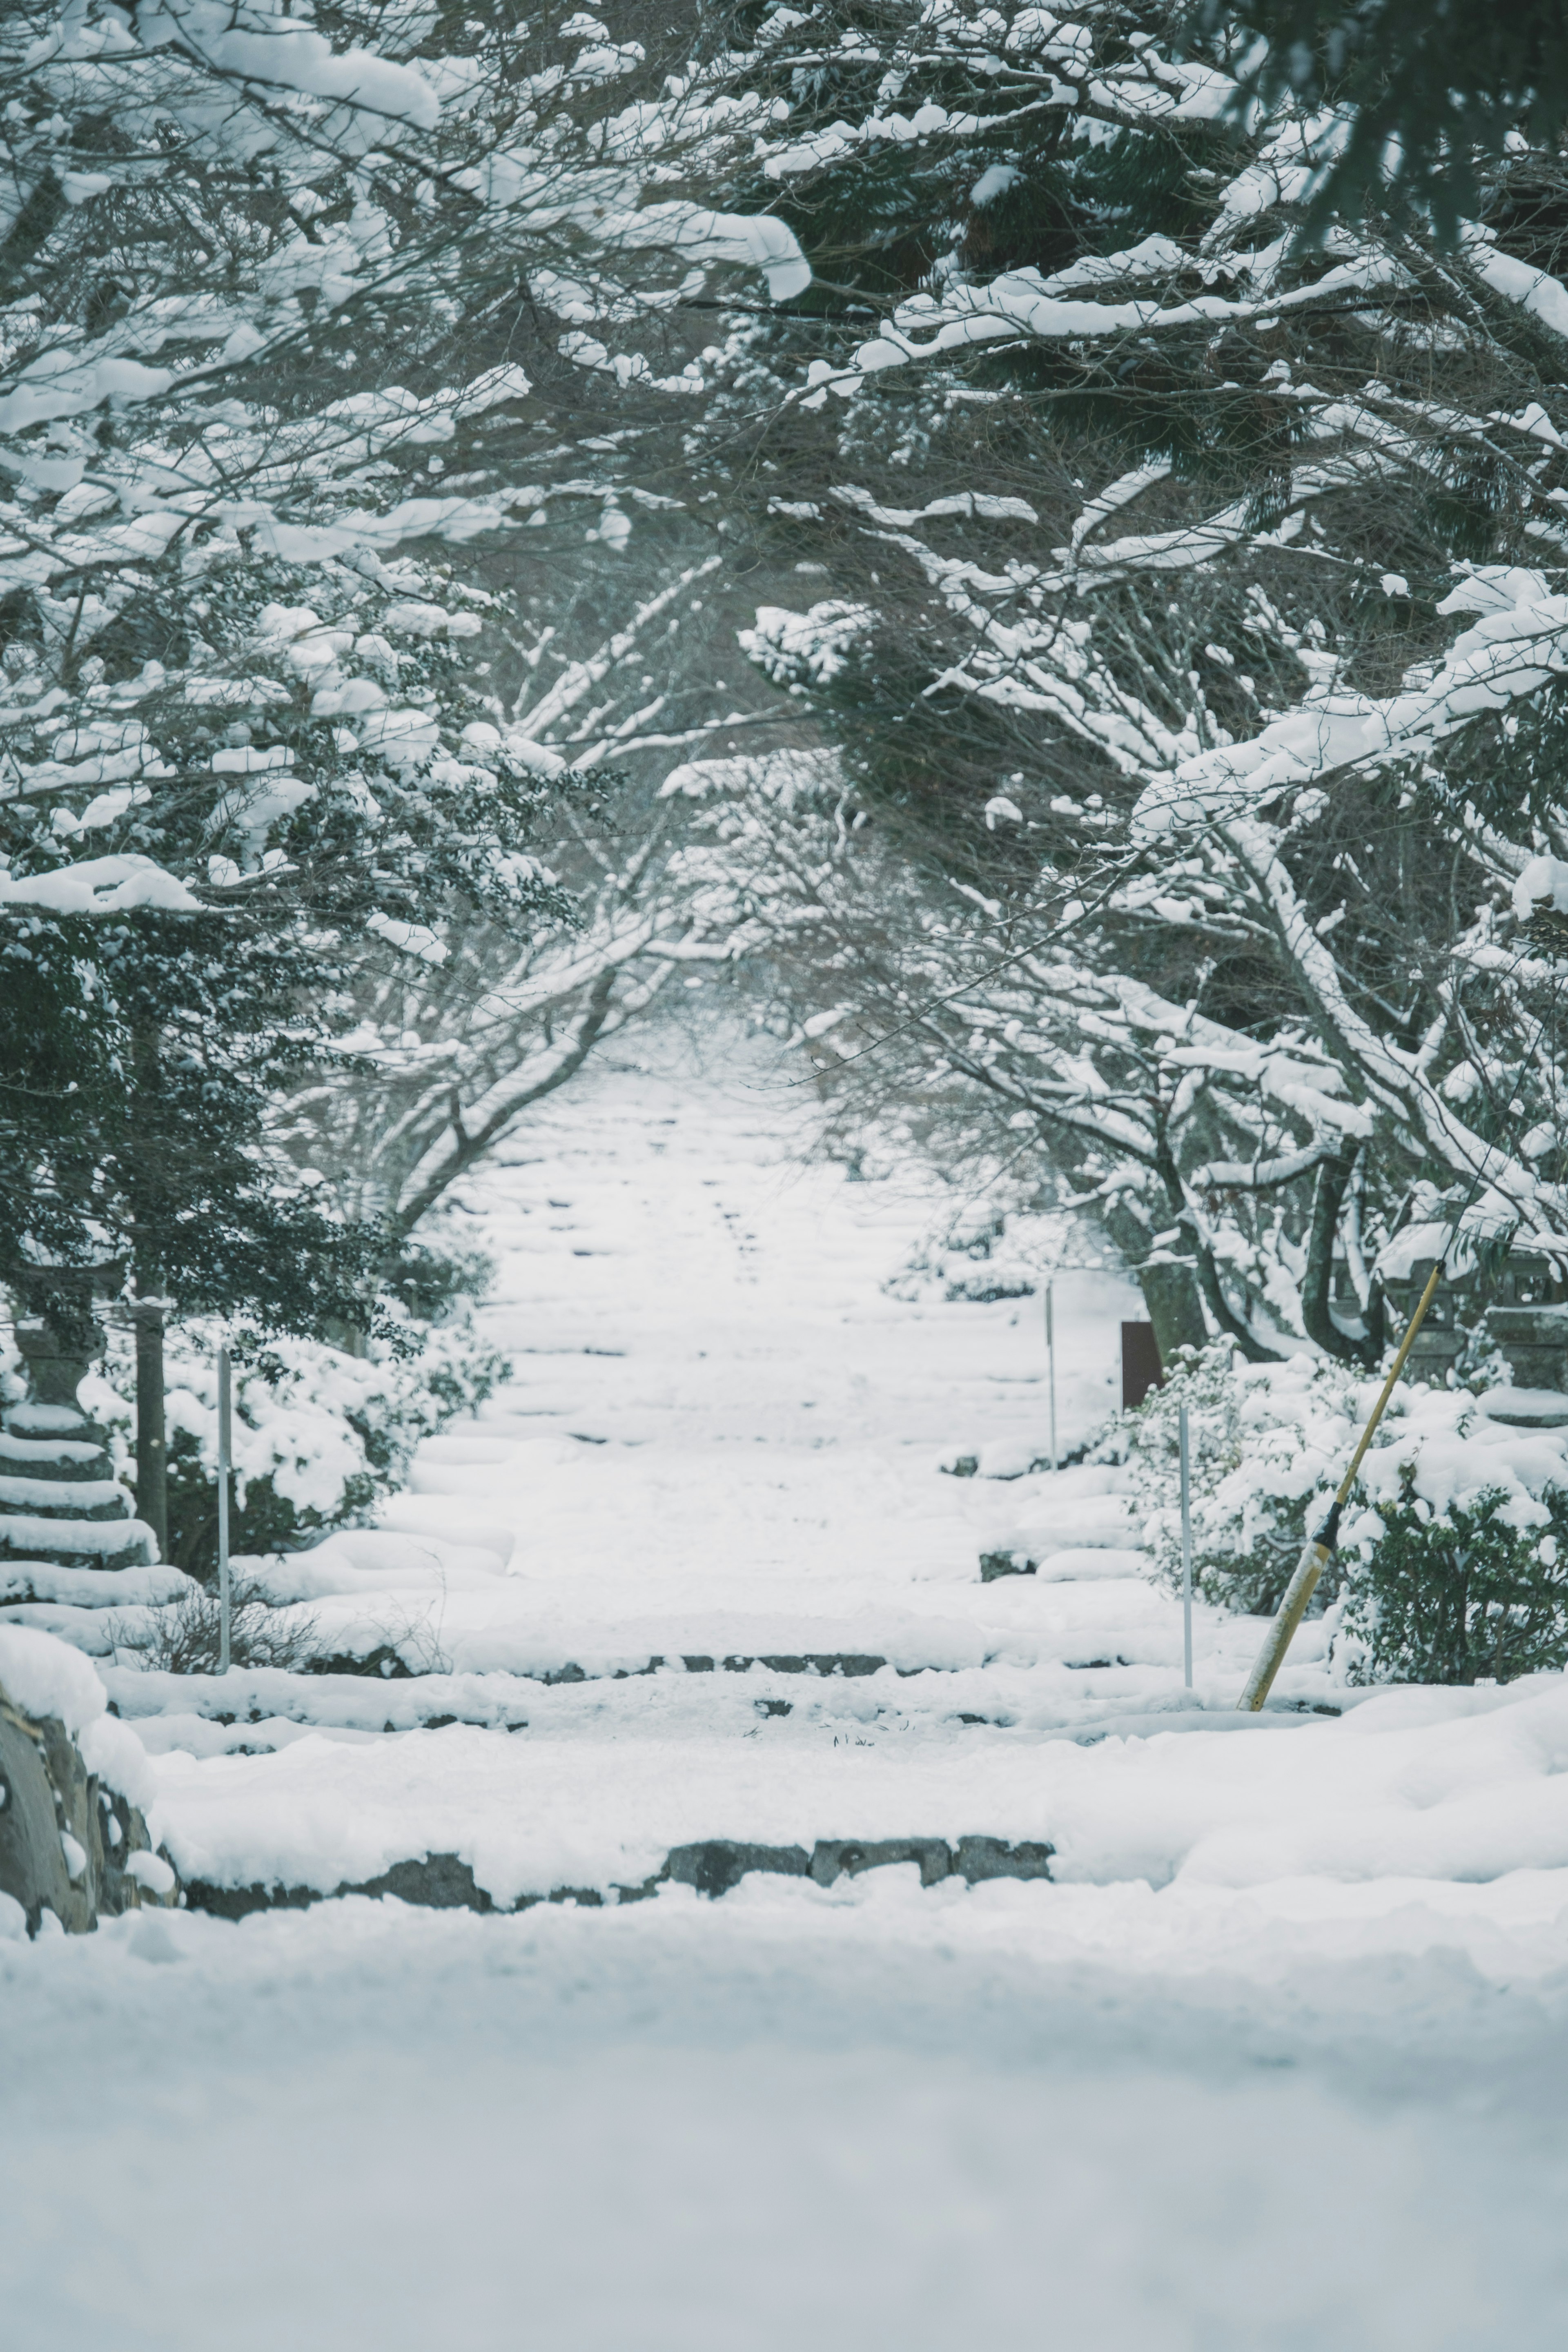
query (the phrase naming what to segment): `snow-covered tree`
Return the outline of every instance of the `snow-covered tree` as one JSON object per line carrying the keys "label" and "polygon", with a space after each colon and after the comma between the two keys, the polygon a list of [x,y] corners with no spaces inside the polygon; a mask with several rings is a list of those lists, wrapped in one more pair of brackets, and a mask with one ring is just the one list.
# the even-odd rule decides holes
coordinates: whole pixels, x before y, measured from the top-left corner
{"label": "snow-covered tree", "polygon": [[837,942],[810,982],[853,1070],[900,1063],[906,1088],[960,1077],[1050,1151],[1073,1196],[1113,1219],[1167,1343],[1218,1327],[1259,1353],[1304,1333],[1337,1354],[1373,1359],[1383,1343],[1376,1251],[1410,1203],[1480,1183],[1482,1223],[1551,1252],[1565,1232],[1556,971],[1536,908],[1557,903],[1568,822],[1553,772],[1568,656],[1563,360],[1568,331],[1552,205],[1563,159],[1515,131],[1482,174],[1479,213],[1446,244],[1410,205],[1303,235],[1313,195],[1354,118],[1249,89],[1247,36],[1217,28],[1199,58],[1167,9],[1112,5],[1062,18],[1035,7],[772,10],[731,72],[772,109],[745,184],[775,186],[816,272],[800,315],[760,325],[730,376],[731,412],[766,418],[751,478],[756,538],[824,576],[807,606],[761,612],[749,647],[795,705],[844,744],[862,831],[823,832],[807,896]]}
{"label": "snow-covered tree", "polygon": [[[270,1113],[352,1043],[377,1067],[364,1005],[439,962],[448,929],[505,935],[514,960],[570,909],[529,843],[566,762],[497,708],[489,674],[507,655],[511,597],[453,575],[453,550],[548,543],[553,517],[614,564],[639,515],[672,502],[633,480],[625,452],[700,385],[707,320],[669,323],[717,278],[786,290],[805,275],[788,231],[647,189],[654,167],[605,136],[647,59],[586,16],[492,9],[478,26],[418,0],[310,10],[264,0],[37,0],[0,22],[0,907],[11,1040],[0,1109],[5,1249],[24,1264],[129,1260],[138,1288],[300,1329],[339,1319],[374,1261],[370,1234],[350,1232]],[[612,362],[584,324],[619,308],[637,352]]]}

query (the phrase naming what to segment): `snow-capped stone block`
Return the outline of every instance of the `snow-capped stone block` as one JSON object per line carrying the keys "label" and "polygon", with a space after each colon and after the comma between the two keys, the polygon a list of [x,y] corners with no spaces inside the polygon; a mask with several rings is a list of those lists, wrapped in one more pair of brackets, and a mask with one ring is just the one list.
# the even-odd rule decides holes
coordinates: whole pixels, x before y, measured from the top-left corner
{"label": "snow-capped stone block", "polygon": [[62,1564],[112,1570],[151,1564],[157,1542],[150,1527],[127,1516],[111,1518],[49,1517],[11,1513],[0,1517],[0,1559],[26,1557],[56,1559]]}
{"label": "snow-capped stone block", "polygon": [[35,1935],[47,1910],[69,1932],[89,1931],[101,1916],[177,1899],[177,1879],[167,1858],[154,1852],[143,1808],[152,1796],[148,1762],[134,1735],[108,1714],[105,1689],[85,1659],[46,1633],[0,1625],[0,1894],[18,1906],[28,1933]]}
{"label": "snow-capped stone block", "polygon": [[192,1580],[180,1570],[166,1564],[141,1564],[116,1570],[73,1567],[52,1560],[0,1559],[0,1604],[36,1602],[61,1604],[94,1611],[161,1606],[178,1601],[192,1587]]}

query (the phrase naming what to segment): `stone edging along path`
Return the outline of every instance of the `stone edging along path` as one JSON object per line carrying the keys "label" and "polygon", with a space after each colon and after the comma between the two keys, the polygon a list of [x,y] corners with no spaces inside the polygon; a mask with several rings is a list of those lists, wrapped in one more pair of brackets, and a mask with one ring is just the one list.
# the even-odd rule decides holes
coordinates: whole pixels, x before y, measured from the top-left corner
{"label": "stone edging along path", "polygon": [[951,1845],[943,1839],[918,1837],[878,1841],[817,1840],[813,1847],[761,1845],[729,1840],[701,1842],[671,1848],[661,1869],[638,1885],[601,1889],[560,1887],[544,1894],[524,1894],[510,1906],[498,1905],[477,1885],[471,1866],[450,1853],[397,1864],[374,1880],[328,1890],[261,1885],[228,1888],[194,1880],[185,1890],[190,1907],[234,1920],[267,1909],[300,1908],[344,1895],[388,1895],[427,1908],[466,1908],[481,1913],[525,1910],[543,1902],[573,1902],[588,1907],[647,1899],[665,1884],[684,1885],[709,1897],[721,1896],[751,1872],[805,1877],[826,1888],[841,1877],[891,1864],[917,1864],[923,1887],[957,1876],[971,1885],[992,1879],[1049,1879],[1052,1845],[968,1835]]}

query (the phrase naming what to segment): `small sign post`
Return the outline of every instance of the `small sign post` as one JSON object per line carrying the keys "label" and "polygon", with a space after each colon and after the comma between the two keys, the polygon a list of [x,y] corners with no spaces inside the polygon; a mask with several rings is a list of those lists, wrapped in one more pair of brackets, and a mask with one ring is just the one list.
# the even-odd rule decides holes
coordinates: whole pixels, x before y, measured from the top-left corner
{"label": "small sign post", "polygon": [[1124,1321],[1121,1324],[1122,1411],[1131,1412],[1141,1405],[1151,1390],[1163,1383],[1164,1373],[1152,1323],[1145,1321]]}
{"label": "small sign post", "polygon": [[219,1348],[217,1360],[218,1417],[218,1560],[220,1611],[220,1639],[219,1673],[226,1674],[230,1667],[231,1640],[231,1591],[229,1549],[229,1505],[232,1448],[230,1358],[226,1345]]}
{"label": "small sign post", "polygon": [[1179,1410],[1179,1453],[1184,1625],[1184,1684],[1189,1692],[1193,1687],[1193,1643],[1192,1605],[1193,1601],[1189,1412],[1184,1404]]}

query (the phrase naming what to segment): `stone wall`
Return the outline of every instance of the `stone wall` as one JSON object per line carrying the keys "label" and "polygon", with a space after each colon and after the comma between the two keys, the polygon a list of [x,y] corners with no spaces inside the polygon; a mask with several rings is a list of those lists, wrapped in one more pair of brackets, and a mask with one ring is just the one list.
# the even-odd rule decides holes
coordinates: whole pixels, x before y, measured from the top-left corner
{"label": "stone wall", "polygon": [[27,1716],[0,1689],[0,1894],[20,1906],[29,1935],[36,1935],[47,1910],[69,1932],[89,1932],[100,1918],[145,1906],[174,1904],[178,1895],[175,1874],[165,1858],[153,1851],[145,1820],[136,1806],[89,1772],[74,1738],[58,1717]]}

